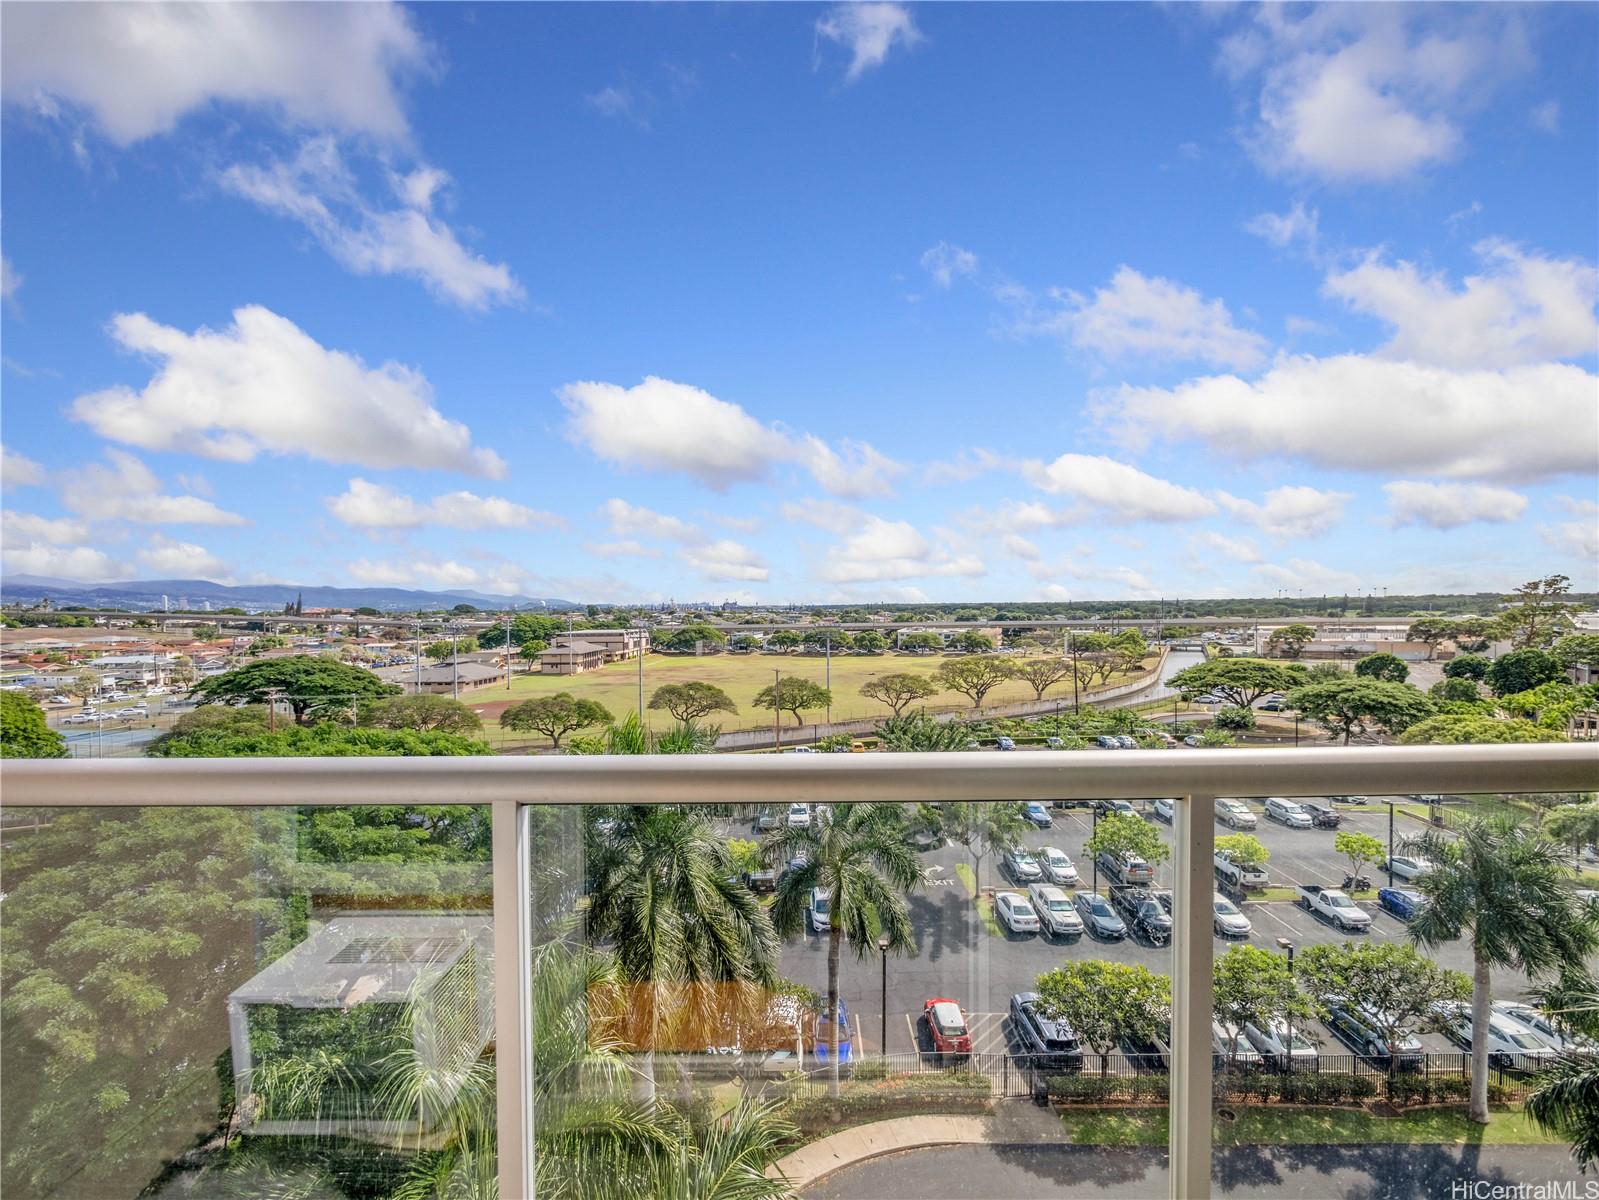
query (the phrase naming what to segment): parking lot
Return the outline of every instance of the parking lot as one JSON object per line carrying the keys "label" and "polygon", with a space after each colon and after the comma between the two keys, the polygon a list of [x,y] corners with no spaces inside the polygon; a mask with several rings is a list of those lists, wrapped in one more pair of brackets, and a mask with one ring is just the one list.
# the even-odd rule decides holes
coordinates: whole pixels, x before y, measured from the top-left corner
{"label": "parking lot", "polygon": [[[908,901],[918,949],[913,957],[890,957],[885,984],[882,963],[875,950],[862,960],[845,948],[840,988],[864,1050],[876,1053],[883,1039],[885,998],[888,1052],[918,1049],[919,1017],[926,1000],[940,996],[955,1000],[968,1012],[980,1052],[1001,1050],[1005,1041],[1004,1018],[1012,994],[1033,989],[1038,975],[1072,960],[1097,959],[1140,964],[1169,975],[1172,951],[1129,939],[1105,943],[1085,933],[1080,939],[1058,940],[1038,934],[998,934],[987,926],[954,868],[972,860],[958,844],[923,853],[928,883]],[[1298,949],[1352,937],[1404,941],[1405,923],[1376,908],[1374,888],[1386,885],[1386,875],[1370,869],[1374,889],[1357,897],[1374,918],[1370,933],[1346,936],[1289,901],[1245,901],[1241,907],[1254,925],[1248,943],[1277,951],[1279,938],[1291,939]],[[1302,883],[1341,884],[1347,865],[1333,850],[1333,829],[1293,830],[1262,818],[1254,833],[1271,851],[1266,867],[1272,887]],[[1085,890],[1093,884],[1091,864],[1081,850],[1093,827],[1088,809],[1054,810],[1054,829],[1031,832],[1024,841],[1031,848],[1058,846],[1077,864]],[[826,940],[808,932],[784,948],[781,973],[826,994]],[[1388,806],[1375,797],[1367,807],[1344,807],[1342,829],[1364,832],[1388,841]],[[1424,953],[1446,967],[1470,973],[1470,947],[1453,943]],[[1018,888],[1002,875],[999,854],[989,854],[981,863],[982,888]],[[1525,996],[1526,978],[1504,971],[1494,977],[1496,999]],[[1460,1048],[1437,1033],[1420,1038],[1428,1051],[1456,1051]],[[1422,831],[1423,825],[1401,814],[1396,819],[1396,838]],[[1348,1053],[1329,1030],[1319,1029],[1327,1053]],[[1156,885],[1170,886],[1170,862],[1160,868]],[[1216,939],[1215,952],[1221,954],[1238,939]],[[1169,846],[1172,828],[1154,820]],[[1235,831],[1218,823],[1217,836]]]}

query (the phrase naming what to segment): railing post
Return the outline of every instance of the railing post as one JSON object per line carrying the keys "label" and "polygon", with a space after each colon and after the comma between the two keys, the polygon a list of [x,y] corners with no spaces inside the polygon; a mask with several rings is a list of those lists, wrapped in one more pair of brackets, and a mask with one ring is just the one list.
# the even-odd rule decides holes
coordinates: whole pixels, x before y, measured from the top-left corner
{"label": "railing post", "polygon": [[1214,795],[1189,795],[1177,806],[1174,837],[1174,896],[1172,1045],[1170,1079],[1169,1195],[1175,1200],[1209,1200],[1211,1186],[1212,1110],[1213,909]]}
{"label": "railing post", "polygon": [[496,1113],[498,1194],[501,1200],[532,1200],[532,1043],[529,848],[526,844],[527,812],[516,800],[494,800],[492,804],[492,864],[494,935],[494,1001],[496,1044]]}

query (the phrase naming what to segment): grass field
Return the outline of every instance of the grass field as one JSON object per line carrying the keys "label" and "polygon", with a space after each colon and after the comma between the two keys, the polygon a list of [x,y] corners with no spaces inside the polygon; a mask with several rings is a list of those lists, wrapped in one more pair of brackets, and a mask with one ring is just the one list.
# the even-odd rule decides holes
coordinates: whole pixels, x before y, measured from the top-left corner
{"label": "grass field", "polygon": [[[671,656],[652,654],[644,660],[644,693],[646,704],[655,688],[668,683],[707,682],[723,688],[739,708],[736,714],[718,713],[708,720],[727,731],[770,726],[771,712],[753,707],[753,696],[774,681],[774,672],[826,684],[829,668],[820,656],[733,655]],[[497,717],[507,703],[564,691],[601,703],[618,719],[637,706],[639,666],[635,660],[610,664],[600,669],[573,676],[516,675],[509,688],[488,688],[462,697],[483,715],[493,743],[500,745]],[[875,676],[898,673],[932,676],[944,660],[942,655],[836,656],[831,662],[832,720],[889,716],[888,706],[859,695],[859,688]],[[985,698],[985,706],[1035,699],[1030,685],[1013,679],[994,688]],[[970,709],[969,699],[960,693],[944,692],[924,702],[929,709]],[[672,725],[669,713],[645,711],[649,724],[660,731]],[[1071,702],[1070,680],[1049,690],[1045,698]],[[823,709],[803,713],[806,723],[828,719]],[[1125,682],[1128,676],[1112,675],[1109,685]],[[784,726],[794,725],[791,714],[783,714]],[[527,743],[527,735],[512,735],[518,743]]]}
{"label": "grass field", "polygon": [[[1217,1145],[1304,1145],[1390,1143],[1429,1144],[1564,1144],[1563,1139],[1539,1129],[1524,1114],[1519,1105],[1494,1109],[1487,1127],[1470,1122],[1462,1108],[1425,1109],[1398,1117],[1383,1117],[1364,1111],[1245,1107],[1237,1110],[1236,1120],[1216,1123],[1215,1140]],[[1168,1112],[1140,1110],[1125,1112],[1062,1113],[1068,1141],[1077,1144],[1128,1145],[1166,1145]]]}

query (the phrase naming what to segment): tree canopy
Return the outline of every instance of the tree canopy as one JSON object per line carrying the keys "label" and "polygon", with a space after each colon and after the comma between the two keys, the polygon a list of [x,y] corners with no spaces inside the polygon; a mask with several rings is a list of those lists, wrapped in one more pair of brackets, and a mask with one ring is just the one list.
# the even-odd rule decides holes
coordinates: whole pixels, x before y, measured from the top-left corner
{"label": "tree canopy", "polygon": [[1024,681],[1033,689],[1036,699],[1042,699],[1049,688],[1071,677],[1072,671],[1070,660],[1053,655],[1033,655],[1013,661],[1015,677]]}
{"label": "tree canopy", "polygon": [[975,655],[970,657],[948,659],[940,665],[935,677],[944,689],[964,694],[970,699],[974,708],[980,706],[988,691],[1016,675],[1012,660],[982,655]]}
{"label": "tree canopy", "polygon": [[66,758],[68,752],[62,735],[48,726],[44,712],[36,701],[23,692],[0,692],[0,758]]}
{"label": "tree canopy", "polygon": [[1156,866],[1170,857],[1171,850],[1155,827],[1140,817],[1124,813],[1111,813],[1098,820],[1091,837],[1084,842],[1085,852],[1096,855],[1103,852],[1119,856],[1135,855]]}
{"label": "tree canopy", "polygon": [[1567,670],[1580,665],[1599,670],[1599,634],[1584,633],[1570,635],[1562,638],[1554,645],[1552,652],[1558,663]]}
{"label": "tree canopy", "polygon": [[686,683],[661,685],[653,692],[647,706],[650,710],[667,710],[678,722],[692,722],[717,711],[737,713],[737,707],[733,700],[722,688],[710,683],[699,681],[691,681]]}
{"label": "tree canopy", "polygon": [[752,702],[757,708],[780,712],[785,711],[792,713],[796,724],[803,724],[802,711],[826,708],[833,702],[830,690],[813,681],[795,676],[784,676],[774,685],[768,685],[756,694]]}
{"label": "tree canopy", "polygon": [[1485,679],[1491,663],[1489,659],[1480,655],[1467,654],[1458,656],[1443,664],[1443,674],[1449,678],[1462,678],[1479,682]]}
{"label": "tree canopy", "polygon": [[368,670],[325,657],[298,655],[255,661],[200,682],[193,691],[201,703],[264,704],[275,698],[289,705],[297,723],[303,724],[332,709],[347,712],[358,702],[400,694],[401,688],[387,683]]}
{"label": "tree canopy", "polygon": [[1214,849],[1216,853],[1225,855],[1229,860],[1241,867],[1250,868],[1264,867],[1270,858],[1270,851],[1256,836],[1244,833],[1217,836],[1214,841]]}
{"label": "tree canopy", "polygon": [[1409,674],[1409,668],[1400,658],[1390,653],[1383,652],[1365,656],[1357,661],[1354,666],[1354,674],[1361,677],[1398,682],[1407,681]]}
{"label": "tree canopy", "polygon": [[145,753],[151,757],[194,758],[238,757],[470,756],[493,754],[488,744],[451,732],[364,728],[326,722],[312,726],[286,725],[275,730],[230,730],[214,727],[183,734],[170,733],[150,744]]}
{"label": "tree canopy", "polygon": [[423,693],[391,697],[363,704],[358,711],[358,724],[372,728],[443,732],[462,734],[474,733],[482,729],[482,719],[465,703],[450,697]]}
{"label": "tree canopy", "polygon": [[1290,688],[1304,681],[1308,676],[1303,665],[1272,662],[1264,659],[1235,657],[1214,659],[1177,671],[1167,681],[1168,685],[1178,690],[1187,699],[1206,693],[1217,694],[1234,706],[1249,707],[1262,696]]}
{"label": "tree canopy", "polygon": [[887,705],[895,716],[899,716],[908,704],[937,695],[939,687],[926,675],[904,672],[897,672],[871,678],[859,688],[859,694]]}
{"label": "tree canopy", "polygon": [[1343,679],[1314,683],[1293,689],[1286,698],[1287,704],[1322,726],[1332,738],[1348,743],[1378,728],[1394,736],[1434,713],[1434,705],[1420,690],[1408,684],[1350,676]]}
{"label": "tree canopy", "polygon": [[554,748],[559,748],[562,736],[574,730],[611,723],[613,719],[608,709],[593,700],[576,698],[570,692],[559,692],[551,695],[527,700],[510,706],[501,713],[499,723],[502,728],[522,732],[540,732],[549,737]]}
{"label": "tree canopy", "polygon": [[1496,696],[1505,696],[1530,690],[1541,684],[1561,678],[1564,673],[1560,660],[1547,651],[1535,648],[1526,648],[1511,651],[1492,661],[1486,670],[1485,681]]}
{"label": "tree canopy", "polygon": [[1542,727],[1522,718],[1507,719],[1474,713],[1470,714],[1441,714],[1424,719],[1404,730],[1397,739],[1402,744],[1468,744],[1552,742],[1567,740],[1562,733]]}
{"label": "tree canopy", "polygon": [[1277,628],[1268,636],[1267,643],[1270,648],[1289,658],[1298,658],[1306,644],[1314,639],[1315,631],[1312,626],[1298,623]]}
{"label": "tree canopy", "polygon": [[1101,1056],[1101,1071],[1108,1070],[1108,1055],[1123,1037],[1144,1042],[1167,1033],[1171,1010],[1171,987],[1169,978],[1140,965],[1091,959],[1074,961],[1038,976],[1036,983],[1040,1012],[1051,1019],[1066,1021],[1088,1047]]}
{"label": "tree canopy", "polygon": [[1575,629],[1573,615],[1580,607],[1569,602],[1570,585],[1568,576],[1551,575],[1540,579],[1529,581],[1516,589],[1510,603],[1494,621],[1497,631],[1509,639],[1516,649],[1544,648]]}

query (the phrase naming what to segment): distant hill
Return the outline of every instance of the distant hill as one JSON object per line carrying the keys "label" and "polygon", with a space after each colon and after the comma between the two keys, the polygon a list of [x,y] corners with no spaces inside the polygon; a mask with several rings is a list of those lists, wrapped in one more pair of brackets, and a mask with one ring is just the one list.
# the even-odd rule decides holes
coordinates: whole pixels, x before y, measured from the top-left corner
{"label": "distant hill", "polygon": [[165,595],[173,608],[229,607],[275,611],[303,596],[305,607],[330,608],[371,607],[385,612],[448,608],[467,603],[480,608],[532,608],[569,609],[581,606],[566,599],[485,594],[468,591],[430,591],[396,588],[368,587],[346,588],[288,584],[226,585],[195,579],[140,580],[110,583],[89,583],[27,575],[14,575],[0,579],[0,603],[34,603],[47,598],[55,606],[100,607],[152,611],[161,609]]}

